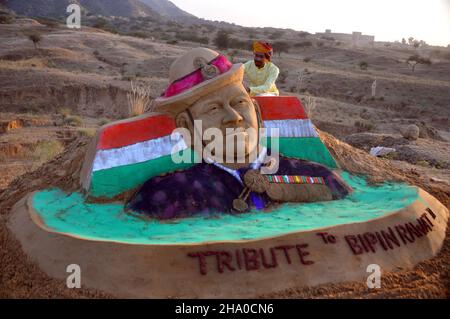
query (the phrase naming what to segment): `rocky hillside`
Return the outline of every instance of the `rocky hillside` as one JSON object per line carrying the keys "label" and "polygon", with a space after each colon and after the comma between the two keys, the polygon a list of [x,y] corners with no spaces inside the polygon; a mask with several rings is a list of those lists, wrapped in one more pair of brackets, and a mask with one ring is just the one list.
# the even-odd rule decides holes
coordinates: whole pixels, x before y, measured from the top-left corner
{"label": "rocky hillside", "polygon": [[173,20],[181,22],[188,21],[192,21],[199,20],[195,16],[187,12],[182,10],[170,1],[166,0],[139,0],[148,6],[162,16],[170,18]]}

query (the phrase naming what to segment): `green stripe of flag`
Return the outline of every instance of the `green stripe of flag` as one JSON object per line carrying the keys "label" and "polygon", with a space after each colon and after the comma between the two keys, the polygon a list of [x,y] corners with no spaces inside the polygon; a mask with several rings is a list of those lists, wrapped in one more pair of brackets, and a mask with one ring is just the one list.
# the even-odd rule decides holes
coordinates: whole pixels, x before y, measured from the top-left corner
{"label": "green stripe of flag", "polygon": [[101,197],[112,198],[122,193],[135,188],[141,185],[149,179],[156,176],[182,169],[186,169],[196,164],[194,163],[187,163],[175,164],[170,155],[152,160],[135,164],[121,166],[93,172],[91,182],[90,195],[97,197]]}
{"label": "green stripe of flag", "polygon": [[[111,198],[141,185],[151,177],[157,176],[177,170],[191,167],[196,163],[187,163],[177,164],[173,163],[171,156],[169,155],[152,160],[140,163],[122,166],[93,172],[91,182],[90,195],[97,197],[102,197]],[[279,138],[280,153],[288,157],[299,158],[319,163],[331,168],[337,168],[337,164],[326,147],[319,138]],[[270,139],[268,139],[268,143],[270,148]]]}
{"label": "green stripe of flag", "polygon": [[[324,165],[332,169],[338,168],[337,164],[327,148],[323,143],[319,137],[291,138],[283,137],[279,139],[279,147],[280,153],[285,156],[307,160],[319,163]],[[267,140],[266,146],[270,147],[271,143],[271,139],[269,137]]]}

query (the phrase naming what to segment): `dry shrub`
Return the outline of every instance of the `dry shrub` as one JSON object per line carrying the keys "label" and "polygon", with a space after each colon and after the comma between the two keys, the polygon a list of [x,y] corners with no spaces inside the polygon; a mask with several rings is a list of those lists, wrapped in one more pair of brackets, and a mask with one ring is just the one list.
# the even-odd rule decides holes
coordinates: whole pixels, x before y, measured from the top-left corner
{"label": "dry shrub", "polygon": [[371,121],[367,120],[356,120],[354,124],[355,127],[357,128],[358,132],[362,132],[371,131],[375,128],[375,124]]}
{"label": "dry shrub", "polygon": [[98,125],[101,126],[105,125],[111,122],[112,121],[106,118],[101,118],[99,121]]}
{"label": "dry shrub", "polygon": [[309,95],[304,99],[303,104],[304,108],[309,118],[312,118],[312,116],[316,107],[316,98],[312,96]]}
{"label": "dry shrub", "polygon": [[83,136],[91,138],[94,137],[97,131],[95,128],[83,128],[79,130],[80,134]]}
{"label": "dry shrub", "polygon": [[71,116],[66,116],[64,120],[64,123],[71,126],[82,126],[84,123],[83,119],[79,116],[75,115],[69,115]]}
{"label": "dry shrub", "polygon": [[151,103],[152,99],[149,87],[144,84],[134,84],[131,80],[131,92],[127,93],[129,112],[130,116],[136,116],[141,115],[151,110]]}
{"label": "dry shrub", "polygon": [[66,117],[70,116],[72,112],[70,108],[66,107],[62,107],[59,109],[59,113],[65,117]]}
{"label": "dry shrub", "polygon": [[45,141],[42,141],[37,144],[32,153],[31,156],[35,159],[41,164],[49,161],[64,151],[64,147],[60,141],[56,140],[49,140]]}
{"label": "dry shrub", "polygon": [[300,94],[304,82],[305,74],[304,72],[300,72],[297,78],[297,84],[296,82],[295,93],[296,91],[299,95]]}

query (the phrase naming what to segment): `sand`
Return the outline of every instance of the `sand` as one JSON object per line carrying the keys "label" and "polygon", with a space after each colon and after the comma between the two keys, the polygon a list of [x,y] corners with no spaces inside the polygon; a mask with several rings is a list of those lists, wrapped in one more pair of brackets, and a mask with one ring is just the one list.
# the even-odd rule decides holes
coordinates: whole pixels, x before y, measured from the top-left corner
{"label": "sand", "polygon": [[[64,281],[52,279],[42,272],[22,251],[19,243],[7,228],[6,223],[10,215],[12,206],[26,194],[33,191],[51,186],[57,186],[67,191],[74,191],[78,189],[78,176],[81,164],[88,142],[88,138],[81,138],[70,144],[66,151],[34,172],[26,174],[16,179],[7,190],[0,192],[0,266],[2,270],[0,284],[0,298],[114,298],[114,296],[91,289],[68,289]],[[449,227],[442,250],[436,257],[419,264],[412,270],[402,270],[392,273],[383,273],[382,278],[382,288],[369,290],[365,283],[353,282],[338,284],[330,284],[309,288],[300,287],[268,295],[254,296],[256,298],[448,298],[450,283],[450,246]],[[448,209],[450,206],[450,188],[444,184],[423,182],[412,173],[395,167],[386,160],[378,159],[337,140],[330,135],[322,133],[322,137],[341,166],[353,173],[362,173],[371,175],[374,182],[382,178],[407,181],[423,188],[441,201]]]}

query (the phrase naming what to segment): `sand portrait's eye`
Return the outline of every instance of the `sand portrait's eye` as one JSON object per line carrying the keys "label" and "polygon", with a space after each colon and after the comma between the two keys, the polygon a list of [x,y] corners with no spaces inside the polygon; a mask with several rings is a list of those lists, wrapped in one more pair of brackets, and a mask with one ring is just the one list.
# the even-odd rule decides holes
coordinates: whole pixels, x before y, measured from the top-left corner
{"label": "sand portrait's eye", "polygon": [[232,106],[236,108],[237,107],[241,108],[244,107],[248,106],[249,103],[247,99],[243,97],[239,98],[237,98],[237,99],[233,101]]}
{"label": "sand portrait's eye", "polygon": [[215,103],[208,105],[208,106],[205,112],[205,113],[210,114],[215,114],[220,110],[220,106],[216,103]]}

